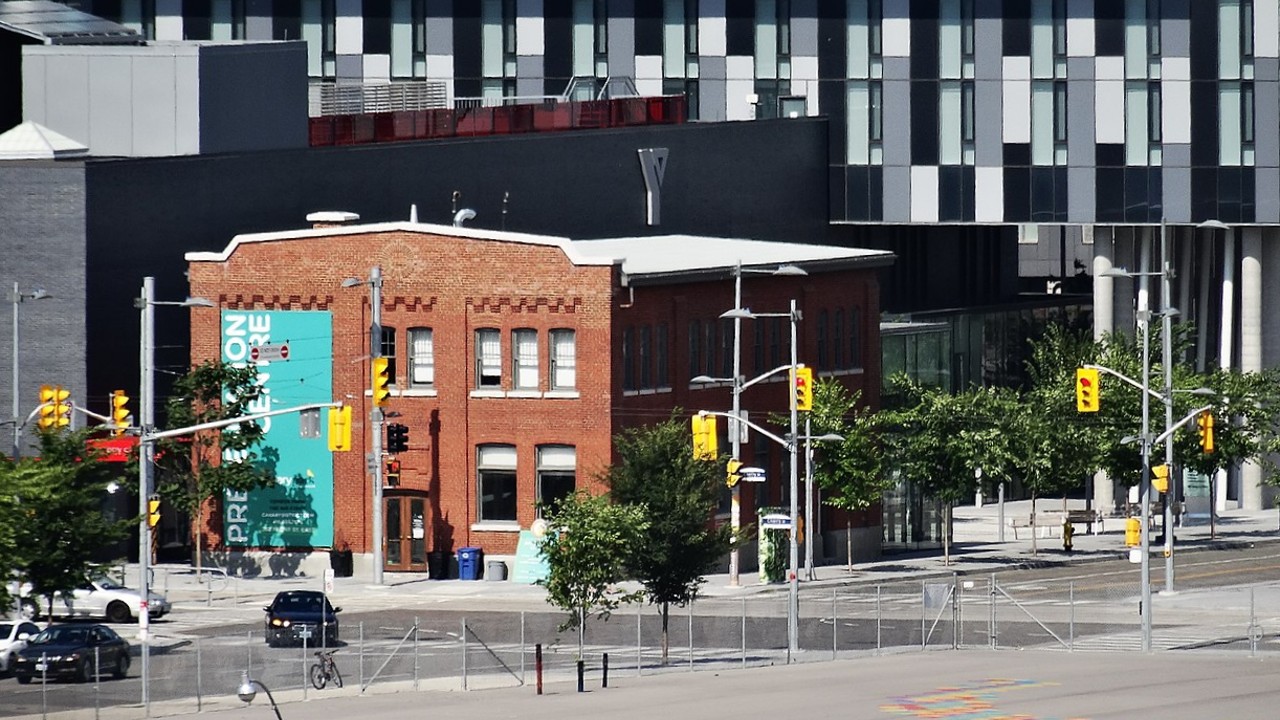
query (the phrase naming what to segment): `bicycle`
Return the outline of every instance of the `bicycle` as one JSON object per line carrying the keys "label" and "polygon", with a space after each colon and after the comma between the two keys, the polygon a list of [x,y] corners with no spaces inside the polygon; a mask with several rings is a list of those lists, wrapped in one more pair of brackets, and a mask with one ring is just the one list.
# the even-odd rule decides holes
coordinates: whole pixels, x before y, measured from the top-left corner
{"label": "bicycle", "polygon": [[341,688],[343,684],[341,675],[332,656],[337,650],[336,648],[325,651],[318,651],[314,653],[319,660],[310,667],[309,674],[310,680],[314,688],[318,690],[324,689],[328,682],[333,682],[336,688]]}

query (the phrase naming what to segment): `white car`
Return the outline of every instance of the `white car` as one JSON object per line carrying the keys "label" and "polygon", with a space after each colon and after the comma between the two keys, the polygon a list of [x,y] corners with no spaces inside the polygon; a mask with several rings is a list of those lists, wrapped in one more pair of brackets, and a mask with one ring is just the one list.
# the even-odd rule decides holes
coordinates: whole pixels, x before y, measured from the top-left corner
{"label": "white car", "polygon": [[[54,597],[52,607],[52,618],[102,618],[115,623],[131,622],[139,616],[141,596],[138,591],[127,588],[107,578],[96,578],[86,580],[70,594],[60,593]],[[32,598],[30,585],[24,583],[21,587],[20,615],[22,619],[30,620],[45,616],[47,609],[44,598]],[[149,591],[148,615],[153,619],[162,617],[173,608],[164,596]]]}
{"label": "white car", "polygon": [[8,673],[11,669],[12,658],[21,650],[27,646],[27,638],[32,637],[40,632],[40,628],[31,622],[23,620],[0,622],[0,674]]}

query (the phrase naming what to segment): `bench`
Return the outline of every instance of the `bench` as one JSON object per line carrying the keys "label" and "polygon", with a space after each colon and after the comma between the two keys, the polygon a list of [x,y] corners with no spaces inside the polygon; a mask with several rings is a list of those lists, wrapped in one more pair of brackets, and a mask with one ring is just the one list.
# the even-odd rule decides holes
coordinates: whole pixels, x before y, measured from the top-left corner
{"label": "bench", "polygon": [[[1074,526],[1084,525],[1088,534],[1093,534],[1104,532],[1104,517],[1100,511],[1079,509],[1067,511],[1067,521]],[[1097,531],[1092,527],[1097,524]]]}
{"label": "bench", "polygon": [[1018,534],[1019,529],[1029,529],[1034,530],[1043,528],[1045,532],[1037,537],[1053,538],[1056,530],[1060,529],[1062,522],[1062,511],[1041,511],[1036,513],[1034,518],[1029,515],[1025,518],[1017,517],[1010,519],[1010,525],[1014,532],[1015,539],[1019,539]]}

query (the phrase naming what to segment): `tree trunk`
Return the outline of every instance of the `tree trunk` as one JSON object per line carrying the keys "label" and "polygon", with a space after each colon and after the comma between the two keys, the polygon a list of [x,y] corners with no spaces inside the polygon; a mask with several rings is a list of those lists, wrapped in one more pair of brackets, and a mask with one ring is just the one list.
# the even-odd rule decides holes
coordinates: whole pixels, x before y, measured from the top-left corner
{"label": "tree trunk", "polygon": [[669,637],[668,631],[669,617],[669,603],[664,602],[661,606],[661,664],[665,667],[668,663]]}
{"label": "tree trunk", "polygon": [[1033,488],[1031,498],[1031,508],[1030,523],[1032,543],[1031,548],[1033,556],[1037,554],[1037,544],[1036,505],[1036,495]]}
{"label": "tree trunk", "polygon": [[204,502],[197,504],[196,521],[195,552],[196,574],[197,578],[201,577],[202,571],[202,538],[203,508]]}

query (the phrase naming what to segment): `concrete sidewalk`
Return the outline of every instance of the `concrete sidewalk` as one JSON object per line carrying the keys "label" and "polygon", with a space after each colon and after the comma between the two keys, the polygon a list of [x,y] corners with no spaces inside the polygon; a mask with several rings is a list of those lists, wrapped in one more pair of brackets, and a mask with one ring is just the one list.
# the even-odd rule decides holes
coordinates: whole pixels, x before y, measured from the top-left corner
{"label": "concrete sidewalk", "polygon": [[[957,507],[954,511],[954,539],[949,565],[945,563],[941,549],[887,554],[877,561],[849,566],[817,564],[811,581],[801,569],[802,587],[880,584],[960,574],[983,574],[1015,567],[1044,567],[1129,557],[1124,541],[1124,518],[1107,518],[1094,534],[1078,527],[1074,537],[1074,553],[1063,552],[1060,526],[1038,527],[1034,553],[1029,528],[1018,528],[1016,536],[1008,521],[1030,515],[1030,501],[1005,502],[1003,541],[998,520],[1001,510],[995,505]],[[508,581],[431,580],[425,573],[385,573],[383,585],[372,585],[367,577],[336,578],[331,601],[350,612],[396,606],[396,598],[428,596],[443,606],[490,607],[496,609],[545,609],[545,593],[541,587]],[[167,594],[176,607],[175,616],[231,606],[248,610],[246,615],[258,619],[263,605],[282,589],[321,589],[321,577],[288,577],[226,578],[203,583],[188,565],[160,565],[154,569],[154,589]],[[1233,547],[1280,539],[1280,516],[1274,511],[1229,510],[1217,519],[1212,533],[1207,521],[1175,528],[1175,555],[1203,549]],[[700,595],[709,598],[732,598],[786,591],[786,584],[761,584],[757,573],[742,573],[739,585],[731,587],[727,573],[709,575]],[[1152,567],[1163,566],[1162,547],[1154,543],[1161,530],[1157,523],[1152,530]],[[1037,511],[1062,509],[1062,500],[1038,501]],[[127,583],[136,588],[137,565],[126,567]],[[1082,501],[1070,501],[1070,508],[1083,508]]]}

